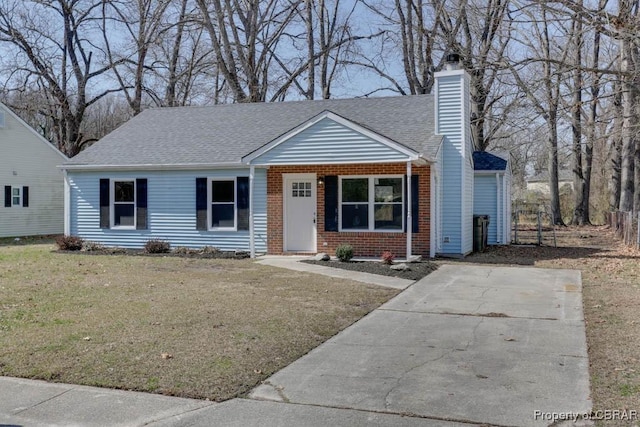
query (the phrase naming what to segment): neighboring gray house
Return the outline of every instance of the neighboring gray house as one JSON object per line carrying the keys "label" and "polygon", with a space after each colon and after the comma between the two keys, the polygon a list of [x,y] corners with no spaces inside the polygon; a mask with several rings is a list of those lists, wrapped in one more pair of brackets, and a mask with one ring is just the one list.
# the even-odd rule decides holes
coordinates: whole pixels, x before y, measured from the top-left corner
{"label": "neighboring gray house", "polygon": [[352,243],[357,256],[378,256],[387,249],[399,256],[465,255],[471,251],[474,179],[469,104],[469,74],[452,66],[436,75],[434,95],[224,105],[151,109],[144,111],[65,164],[67,193],[65,233],[111,246],[141,248],[148,239],[166,239],[174,246],[201,247],[207,245],[223,249],[275,254],[333,252],[340,243]]}
{"label": "neighboring gray house", "polygon": [[475,173],[474,200],[474,215],[489,215],[488,240],[488,245],[500,245],[509,244],[511,240],[511,170],[508,155],[499,155],[487,152],[475,152],[473,156]]}
{"label": "neighboring gray house", "polygon": [[3,195],[0,205],[0,237],[58,234],[62,233],[64,216],[63,207],[63,172],[56,167],[69,159],[21,119],[4,104],[0,103],[0,149],[2,153],[0,160],[0,190]]}

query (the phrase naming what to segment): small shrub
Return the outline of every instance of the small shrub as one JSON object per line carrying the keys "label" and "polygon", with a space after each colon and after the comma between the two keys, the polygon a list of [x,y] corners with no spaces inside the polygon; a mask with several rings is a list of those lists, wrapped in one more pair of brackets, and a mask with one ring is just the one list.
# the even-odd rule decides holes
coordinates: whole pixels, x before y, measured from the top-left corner
{"label": "small shrub", "polygon": [[395,255],[390,251],[383,251],[381,255],[381,262],[384,264],[389,265],[393,264],[394,258],[395,260]]}
{"label": "small shrub", "polygon": [[65,235],[61,235],[56,238],[56,243],[59,250],[74,251],[78,251],[82,249],[83,245],[83,239],[76,236]]}
{"label": "small shrub", "polygon": [[342,262],[349,262],[353,257],[353,248],[351,245],[347,244],[340,244],[336,249],[336,257]]}
{"label": "small shrub", "polygon": [[146,242],[144,246],[144,251],[151,254],[166,253],[170,253],[170,243],[167,241],[156,239],[151,239]]}
{"label": "small shrub", "polygon": [[101,252],[105,250],[105,246],[101,244],[96,242],[90,241],[84,241],[82,246],[82,250],[89,252],[93,252],[96,251]]}

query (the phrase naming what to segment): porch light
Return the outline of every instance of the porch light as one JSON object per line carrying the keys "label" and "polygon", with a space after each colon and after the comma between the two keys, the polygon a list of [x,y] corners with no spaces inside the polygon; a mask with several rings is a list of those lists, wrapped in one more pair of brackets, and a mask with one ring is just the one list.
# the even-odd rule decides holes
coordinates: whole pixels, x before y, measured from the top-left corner
{"label": "porch light", "polygon": [[320,186],[324,185],[324,176],[320,176],[319,175],[317,183],[319,187]]}

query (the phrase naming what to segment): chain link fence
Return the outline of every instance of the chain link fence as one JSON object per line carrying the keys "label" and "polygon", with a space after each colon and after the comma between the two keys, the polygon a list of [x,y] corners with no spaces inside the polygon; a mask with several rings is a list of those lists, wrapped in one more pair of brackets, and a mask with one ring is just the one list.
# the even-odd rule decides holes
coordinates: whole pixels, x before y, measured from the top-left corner
{"label": "chain link fence", "polygon": [[542,245],[557,246],[556,231],[555,222],[549,205],[541,203],[534,203],[530,202],[516,201],[512,207],[513,218],[512,239],[512,244],[533,245]]}

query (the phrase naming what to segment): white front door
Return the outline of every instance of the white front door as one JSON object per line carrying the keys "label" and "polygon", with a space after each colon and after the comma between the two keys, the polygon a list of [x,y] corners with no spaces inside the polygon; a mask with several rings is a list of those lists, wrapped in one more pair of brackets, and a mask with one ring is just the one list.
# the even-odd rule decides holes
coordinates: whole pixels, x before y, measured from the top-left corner
{"label": "white front door", "polygon": [[284,218],[285,228],[285,240],[284,251],[309,252],[316,252],[316,174],[285,174],[283,181],[283,187],[285,206]]}

